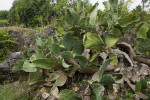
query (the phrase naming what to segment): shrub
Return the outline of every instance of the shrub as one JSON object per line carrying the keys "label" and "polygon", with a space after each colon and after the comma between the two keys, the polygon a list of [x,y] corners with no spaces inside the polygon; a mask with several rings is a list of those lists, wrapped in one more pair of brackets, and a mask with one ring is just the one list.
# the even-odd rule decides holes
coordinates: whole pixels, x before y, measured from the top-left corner
{"label": "shrub", "polygon": [[[111,66],[118,65],[118,61],[117,52],[116,44],[120,37],[121,36],[128,32],[140,21],[140,17],[134,15],[130,13],[124,13],[120,7],[121,12],[120,15],[116,12],[120,11],[117,9],[118,5],[117,0],[110,0],[104,3],[106,7],[106,12],[102,13],[101,17],[99,17],[99,21],[97,20],[98,4],[97,2],[88,13],[85,11],[83,2],[78,2],[76,9],[72,8],[66,9],[65,17],[66,27],[64,28],[65,24],[61,27],[56,27],[56,33],[57,35],[49,37],[46,39],[42,39],[39,37],[37,37],[35,47],[35,53],[30,54],[28,46],[25,47],[27,59],[24,54],[24,58],[16,63],[11,72],[18,72],[22,70],[29,73],[29,81],[33,82],[39,85],[39,82],[44,81],[40,84],[54,83],[54,84],[51,90],[51,94],[54,90],[58,91],[58,87],[65,85],[69,77],[73,77],[77,71],[81,73],[86,73],[97,72],[93,76],[91,80],[89,78],[88,82],[94,93],[97,99],[93,100],[99,100],[103,97],[101,95],[105,89],[114,90],[114,84],[118,84],[122,83],[124,74],[118,73],[109,74],[105,73],[106,68],[110,63]],[[137,40],[137,53],[142,54],[149,53],[150,47],[148,45],[149,41],[147,38],[149,28],[147,23],[140,24],[136,30]],[[71,98],[75,100],[80,100],[76,94],[71,90],[65,89],[60,92],[57,96],[53,96],[60,100],[71,100]],[[100,52],[105,52],[106,56],[103,60],[103,64],[101,61],[97,61],[99,56]],[[97,23],[101,23],[98,25],[101,33],[100,35],[99,30],[96,34],[93,28]],[[86,49],[90,49],[88,53],[87,50],[85,56],[84,54]],[[132,98],[132,94],[126,94],[131,98]],[[49,72],[48,76],[46,72]]]}
{"label": "shrub", "polygon": [[46,25],[50,22],[51,14],[52,16],[52,11],[51,7],[52,7],[48,1],[46,0],[14,0],[14,2],[11,9],[9,10],[8,19],[11,24],[23,24],[28,27],[31,27],[42,26],[42,24]]}
{"label": "shrub", "polygon": [[5,58],[6,58],[8,54],[12,51],[13,51],[13,50],[15,46],[16,42],[11,39],[8,33],[2,30],[1,32],[0,30],[0,62]]}
{"label": "shrub", "polygon": [[7,10],[3,10],[1,11],[0,12],[0,20],[6,20],[8,15],[8,11]]}
{"label": "shrub", "polygon": [[0,27],[8,26],[9,24],[10,23],[6,20],[0,20]]}

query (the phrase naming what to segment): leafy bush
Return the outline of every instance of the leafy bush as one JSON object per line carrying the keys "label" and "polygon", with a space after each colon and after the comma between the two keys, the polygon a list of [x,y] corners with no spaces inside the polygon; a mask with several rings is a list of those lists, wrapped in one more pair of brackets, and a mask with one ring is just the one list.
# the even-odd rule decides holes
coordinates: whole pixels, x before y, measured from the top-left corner
{"label": "leafy bush", "polygon": [[47,25],[50,21],[51,17],[53,14],[54,13],[55,15],[55,11],[53,11],[52,6],[53,5],[50,5],[49,1],[45,0],[14,0],[14,2],[11,9],[10,10],[8,15],[8,19],[11,24],[23,24],[28,27],[34,27],[38,26]]}
{"label": "leafy bush", "polygon": [[0,20],[7,20],[8,15],[8,11],[7,10],[3,10],[1,11],[0,12]]}
{"label": "leafy bush", "polygon": [[10,38],[8,33],[2,30],[0,32],[0,61],[1,61],[5,58],[6,58],[8,54],[12,51],[13,51],[13,50],[15,46],[16,42],[14,41]]}
{"label": "leafy bush", "polygon": [[9,24],[10,23],[6,20],[0,20],[0,27],[8,26]]}
{"label": "leafy bush", "polygon": [[[130,31],[134,27],[136,27],[135,23],[139,23],[141,17],[136,16],[131,13],[126,13],[121,10],[124,8],[118,8],[118,0],[110,0],[105,2],[104,3],[105,7],[107,8],[105,12],[100,14],[100,17],[97,17],[98,13],[98,3],[96,3],[88,13],[85,9],[82,1],[78,2],[76,8],[67,8],[65,15],[65,20],[67,27],[57,27],[56,30],[57,35],[49,37],[46,39],[42,39],[39,37],[36,38],[36,47],[34,55],[29,53],[28,47],[25,48],[28,56],[21,60],[16,63],[12,70],[13,72],[17,72],[22,70],[29,73],[29,81],[36,83],[43,81],[44,82],[54,83],[53,88],[58,89],[57,87],[60,87],[64,85],[69,77],[73,77],[77,70],[81,73],[91,73],[93,69],[97,71],[88,82],[96,97],[96,100],[100,100],[102,97],[101,95],[105,88],[105,85],[109,90],[113,90],[114,87],[113,84],[118,84],[122,82],[123,76],[122,74],[106,74],[104,73],[106,69],[109,64],[113,65],[117,65],[118,63],[117,55],[114,53],[112,48],[114,48],[120,36]],[[149,29],[145,23],[137,27],[140,27],[137,34],[141,37],[136,36],[145,40],[139,41],[148,44],[147,37],[147,33]],[[63,97],[71,98],[71,96],[75,98],[74,100],[80,100],[74,92],[70,90],[64,90],[56,96],[57,99],[64,100],[68,100]],[[108,55],[107,59],[103,60],[103,63],[97,62],[94,60],[98,57],[100,52],[107,52]],[[141,53],[141,49],[145,49],[143,54],[149,50],[149,46],[142,45],[138,45],[137,53]],[[93,31],[93,27],[99,22],[99,28],[102,34]],[[49,74],[49,78],[46,78],[45,69]],[[90,51],[88,54],[84,55],[85,49]],[[70,95],[71,92],[74,95]]]}
{"label": "leafy bush", "polygon": [[150,27],[149,29],[150,24],[146,23],[148,22],[142,22],[144,23],[140,23],[136,28],[135,33],[137,37],[135,44],[136,44],[136,51],[138,54],[145,55],[150,55],[150,45],[149,47],[150,40],[149,36],[150,32]]}
{"label": "leafy bush", "polygon": [[[68,77],[73,77],[76,71],[78,71],[84,73],[89,72],[90,74],[91,68],[96,68],[98,64],[94,64],[94,61],[98,55],[97,55],[100,51],[104,51],[113,46],[114,46],[118,39],[119,38],[114,35],[110,34],[104,34],[107,36],[103,37],[100,37],[95,33],[90,32],[92,28],[96,23],[98,4],[96,3],[92,8],[88,14],[88,17],[83,14],[81,14],[85,12],[82,2],[79,2],[77,8],[77,12],[75,9],[71,8],[67,9],[66,17],[66,21],[69,25],[70,30],[66,33],[61,26],[57,28],[57,33],[59,36],[60,34],[62,39],[58,40],[58,36],[52,36],[47,38],[49,39],[42,39],[38,37],[36,40],[36,45],[37,47],[34,54],[31,55],[29,52],[28,47],[26,47],[27,55],[28,53],[29,58],[25,58],[16,63],[12,70],[13,72],[17,72],[22,70],[30,73],[29,81],[32,82],[36,82],[43,81],[45,80],[43,74],[40,70],[47,70],[52,73],[51,74],[53,77],[58,76],[58,78],[54,79],[56,87],[57,86],[63,86],[66,82]],[[122,74],[112,74],[114,75],[107,74],[103,75],[106,68],[112,61],[114,61],[116,65],[117,60],[116,55],[111,53],[112,56],[110,58],[103,62],[102,66],[99,69],[97,73],[98,73],[97,79],[96,79],[89,84],[92,88],[98,100],[100,97],[101,91],[105,90],[104,89],[104,87],[100,84],[102,83],[109,87],[109,89],[112,89],[114,83],[120,83],[122,78]],[[92,54],[90,59],[88,59],[84,56],[82,54],[86,48],[87,49],[97,52]],[[67,93],[72,91],[66,90],[64,94],[63,90],[58,97],[59,98],[63,98],[60,100],[65,100],[63,96],[61,96],[62,93],[65,97],[66,92]],[[116,81],[115,77],[120,78]],[[79,98],[75,95],[72,95],[77,98]],[[84,33],[86,34],[79,34],[81,33],[85,32]],[[65,69],[68,72],[64,72]],[[99,84],[96,83],[99,82]],[[68,98],[70,97],[69,95]]]}

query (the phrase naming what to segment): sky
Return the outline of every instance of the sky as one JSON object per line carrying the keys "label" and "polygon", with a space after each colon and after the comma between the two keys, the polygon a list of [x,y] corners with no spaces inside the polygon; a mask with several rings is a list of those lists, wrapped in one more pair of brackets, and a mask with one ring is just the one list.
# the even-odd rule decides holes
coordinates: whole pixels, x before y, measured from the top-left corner
{"label": "sky", "polygon": [[[9,10],[11,7],[14,0],[0,0],[0,10]],[[90,2],[90,3],[94,4],[98,1],[99,3],[99,9],[102,9],[103,11],[104,7],[102,2],[107,1],[109,0],[89,0]],[[141,4],[141,0],[131,0],[134,2],[130,5],[130,9],[132,9],[136,7],[137,5]]]}
{"label": "sky", "polygon": [[0,10],[9,10],[11,7],[14,0],[0,0]]}

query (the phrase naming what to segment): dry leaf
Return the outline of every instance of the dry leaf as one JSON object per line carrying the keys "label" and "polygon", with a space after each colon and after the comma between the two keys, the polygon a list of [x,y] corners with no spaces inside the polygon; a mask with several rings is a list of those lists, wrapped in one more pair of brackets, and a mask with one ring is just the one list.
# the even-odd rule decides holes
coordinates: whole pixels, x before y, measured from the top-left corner
{"label": "dry leaf", "polygon": [[80,90],[79,89],[78,87],[72,87],[72,90],[76,92]]}
{"label": "dry leaf", "polygon": [[85,49],[83,53],[81,54],[84,56],[88,59],[90,58],[90,53],[89,55],[90,49]]}
{"label": "dry leaf", "polygon": [[52,96],[57,97],[59,93],[59,91],[56,85],[54,85],[51,90],[51,94]]}
{"label": "dry leaf", "polygon": [[114,70],[116,66],[108,65],[106,69],[106,71],[110,71]]}
{"label": "dry leaf", "polygon": [[148,66],[144,64],[140,64],[142,65],[142,67],[139,72],[140,72],[141,75],[144,76],[148,75]]}
{"label": "dry leaf", "polygon": [[148,96],[142,93],[138,92],[135,94],[140,98],[144,100],[148,100]]}
{"label": "dry leaf", "polygon": [[84,99],[82,100],[90,100],[90,96],[91,92],[89,86],[90,85],[88,85],[84,92]]}
{"label": "dry leaf", "polygon": [[137,95],[137,94],[132,95],[134,96],[133,99],[136,100],[140,100],[140,99]]}
{"label": "dry leaf", "polygon": [[58,86],[62,86],[66,83],[67,79],[67,78],[66,74],[59,71],[58,71],[51,73],[47,79],[45,81],[48,83],[50,83],[50,84],[45,84],[46,85],[50,86],[51,85],[51,81],[52,82],[55,81],[55,84]]}
{"label": "dry leaf", "polygon": [[120,42],[122,43],[117,43],[117,47],[122,48],[126,48],[126,49],[129,53],[130,57],[133,58],[133,57],[135,54],[135,53],[131,45],[125,42]]}
{"label": "dry leaf", "polygon": [[136,66],[135,64],[133,70],[131,70],[132,74],[132,77],[130,78],[133,82],[138,81],[142,78],[143,78],[147,75],[150,75],[147,73],[149,73],[148,71],[149,67],[148,66],[144,64],[139,64],[141,65],[136,64]]}
{"label": "dry leaf", "polygon": [[131,83],[128,78],[124,78],[124,79],[133,91],[135,91],[135,85],[131,84]]}
{"label": "dry leaf", "polygon": [[49,87],[53,86],[54,82],[48,82],[43,85]]}
{"label": "dry leaf", "polygon": [[39,96],[45,92],[46,92],[46,88],[44,86],[37,94],[36,96]]}
{"label": "dry leaf", "polygon": [[118,96],[119,86],[118,84],[113,84],[113,90],[108,90],[108,96],[109,100],[116,100],[117,96]]}
{"label": "dry leaf", "polygon": [[93,82],[98,81],[99,74],[99,70],[92,76],[92,80]]}
{"label": "dry leaf", "polygon": [[119,72],[120,70],[120,68],[118,67],[114,69],[114,72]]}
{"label": "dry leaf", "polygon": [[49,100],[57,100],[55,97],[51,96],[50,96],[46,99]]}
{"label": "dry leaf", "polygon": [[134,65],[132,60],[131,59],[128,54],[118,49],[111,49],[112,52],[117,54],[122,55],[127,59],[131,66],[133,66]]}
{"label": "dry leaf", "polygon": [[50,95],[51,94],[49,94],[46,92],[45,91],[42,95],[42,98],[46,100]]}
{"label": "dry leaf", "polygon": [[102,51],[99,55],[103,60],[104,61],[105,61],[108,55],[107,53],[103,52]]}
{"label": "dry leaf", "polygon": [[53,72],[55,73],[51,73],[47,79],[46,77],[46,82],[49,82],[54,81],[60,77],[61,76],[60,72]]}
{"label": "dry leaf", "polygon": [[64,73],[60,73],[60,77],[56,80],[55,84],[58,86],[62,86],[66,83],[67,79],[67,75]]}

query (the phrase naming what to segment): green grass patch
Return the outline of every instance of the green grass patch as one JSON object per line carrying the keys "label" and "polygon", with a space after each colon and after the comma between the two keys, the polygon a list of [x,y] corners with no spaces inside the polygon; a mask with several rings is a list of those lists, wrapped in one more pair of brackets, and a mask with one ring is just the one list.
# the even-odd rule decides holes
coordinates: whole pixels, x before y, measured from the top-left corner
{"label": "green grass patch", "polygon": [[30,90],[30,89],[27,85],[26,83],[22,83],[17,82],[13,83],[8,83],[10,84],[4,83],[4,85],[0,85],[0,89],[1,87],[0,92],[0,100],[28,100],[28,98],[27,94]]}

